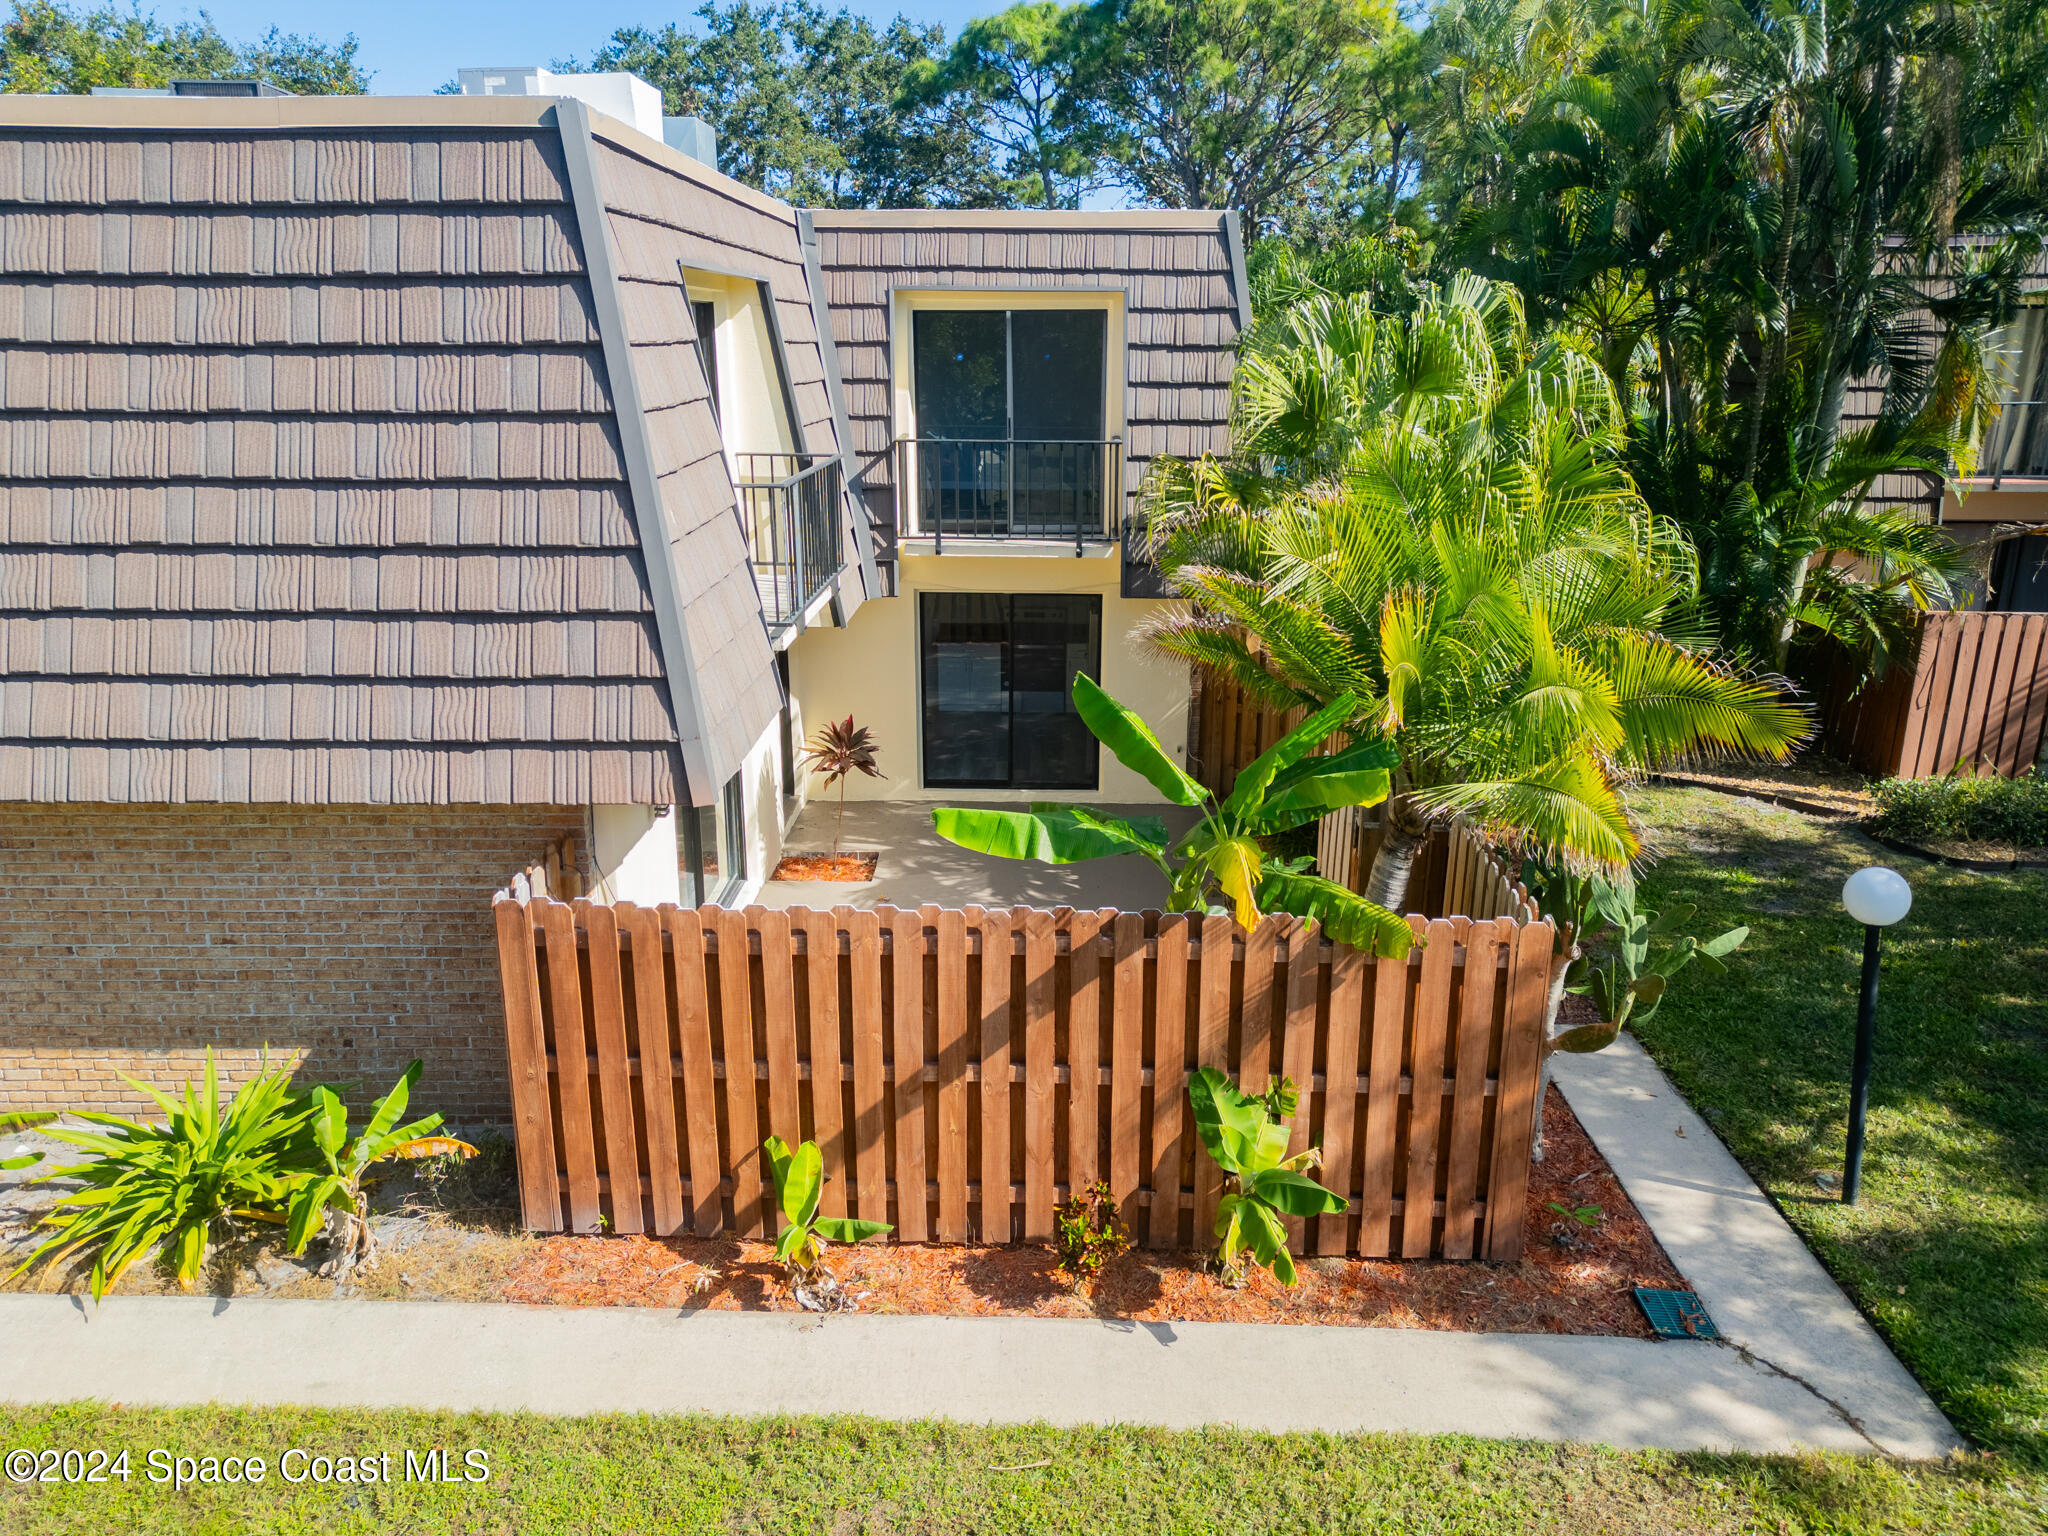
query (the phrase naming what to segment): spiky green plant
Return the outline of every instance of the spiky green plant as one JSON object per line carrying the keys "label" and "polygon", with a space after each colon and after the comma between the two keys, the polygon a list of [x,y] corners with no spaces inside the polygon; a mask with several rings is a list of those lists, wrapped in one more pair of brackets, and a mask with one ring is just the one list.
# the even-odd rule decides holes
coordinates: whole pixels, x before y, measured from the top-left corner
{"label": "spiky green plant", "polygon": [[191,1288],[202,1271],[211,1244],[229,1234],[236,1218],[275,1221],[293,1182],[292,1150],[311,1113],[310,1104],[290,1091],[290,1070],[261,1070],[222,1104],[215,1059],[209,1048],[201,1083],[187,1082],[182,1101],[130,1077],[122,1080],[160,1105],[167,1120],[161,1127],[102,1113],[72,1112],[94,1129],[62,1124],[47,1126],[42,1133],[96,1155],[91,1161],[52,1168],[42,1177],[76,1179],[84,1186],[61,1197],[41,1223],[55,1231],[13,1273],[87,1252],[94,1257],[88,1284],[97,1302],[132,1264],[158,1247],[181,1286]]}

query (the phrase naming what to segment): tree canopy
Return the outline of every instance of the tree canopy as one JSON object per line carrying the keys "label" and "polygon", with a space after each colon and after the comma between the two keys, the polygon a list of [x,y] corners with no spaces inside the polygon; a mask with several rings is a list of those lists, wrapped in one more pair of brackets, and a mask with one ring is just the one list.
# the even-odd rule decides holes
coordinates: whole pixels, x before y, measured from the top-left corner
{"label": "tree canopy", "polygon": [[0,26],[0,91],[24,93],[86,93],[97,87],[151,88],[182,79],[257,79],[301,95],[362,93],[368,89],[371,74],[357,63],[358,41],[352,34],[333,44],[273,27],[254,42],[236,43],[225,37],[203,11],[196,22],[161,23],[152,13],[104,6],[84,11],[50,0],[15,0],[12,16]]}

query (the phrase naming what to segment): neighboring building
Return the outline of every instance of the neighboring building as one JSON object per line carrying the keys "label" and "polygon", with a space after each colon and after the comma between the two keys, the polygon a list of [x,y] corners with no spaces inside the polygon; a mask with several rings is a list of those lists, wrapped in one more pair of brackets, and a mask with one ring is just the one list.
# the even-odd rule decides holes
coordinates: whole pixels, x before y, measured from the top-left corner
{"label": "neighboring building", "polygon": [[[2022,312],[1997,338],[1995,371],[2000,411],[1979,442],[1974,474],[1945,484],[1932,477],[1907,474],[1880,476],[1869,501],[1876,506],[1910,506],[1942,526],[1957,543],[1978,553],[1957,605],[1980,612],[2048,612],[2048,251],[2037,255],[2025,279]],[[1846,431],[1872,422],[1883,403],[1883,380],[1874,376],[1852,384],[1843,416]],[[1918,313],[1919,333],[1930,355],[1940,336],[1931,315]]]}
{"label": "neighboring building", "polygon": [[[1217,215],[865,215],[795,211],[710,169],[702,124],[658,118],[631,83],[510,70],[475,72],[478,95],[423,98],[19,97],[0,104],[0,823],[13,919],[0,937],[0,1104],[134,1105],[114,1072],[173,1079],[209,1044],[243,1069],[263,1045],[306,1059],[308,1072],[375,1088],[420,1054],[434,1104],[465,1120],[502,1119],[507,1098],[488,909],[491,890],[564,843],[594,893],[644,901],[746,900],[776,860],[806,788],[793,757],[811,720],[853,712],[881,734],[889,794],[1154,796],[1095,751],[1070,710],[1073,671],[1095,669],[1179,744],[1188,680],[1123,645],[1158,590],[1123,540],[1133,494],[1151,456],[1221,447],[1244,285],[1236,228]],[[637,127],[590,109],[575,93],[633,112]]]}

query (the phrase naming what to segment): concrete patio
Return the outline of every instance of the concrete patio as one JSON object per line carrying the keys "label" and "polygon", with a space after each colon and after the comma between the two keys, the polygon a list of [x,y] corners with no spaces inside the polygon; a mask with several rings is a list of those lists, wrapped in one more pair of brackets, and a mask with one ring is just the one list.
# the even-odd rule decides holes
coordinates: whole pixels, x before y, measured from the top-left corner
{"label": "concrete patio", "polygon": [[[941,839],[933,830],[931,812],[940,803],[1022,809],[1014,803],[995,805],[965,796],[954,802],[877,801],[848,803],[840,851],[879,853],[876,879],[866,883],[766,881],[755,901],[772,910],[800,906],[812,908],[942,905],[955,908],[964,905],[1146,909],[1164,905],[1166,880],[1155,867],[1137,855],[1058,866],[978,855]],[[790,852],[823,852],[832,848],[838,802],[821,797],[808,805],[783,841]],[[1176,836],[1195,822],[1195,811],[1155,805],[1106,805],[1094,808],[1109,816],[1163,816]]]}

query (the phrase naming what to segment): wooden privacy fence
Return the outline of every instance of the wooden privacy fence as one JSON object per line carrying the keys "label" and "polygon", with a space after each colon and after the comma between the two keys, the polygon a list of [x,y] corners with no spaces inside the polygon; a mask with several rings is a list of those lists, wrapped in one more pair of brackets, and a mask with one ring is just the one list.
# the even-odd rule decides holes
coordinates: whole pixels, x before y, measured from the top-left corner
{"label": "wooden privacy fence", "polygon": [[1821,661],[1811,681],[1821,715],[1823,746],[1833,755],[1874,776],[1921,777],[1945,775],[1959,768],[1964,775],[2025,773],[2041,761],[2048,718],[2048,613],[1932,612],[1921,617],[1916,641],[1882,679],[1860,686],[1860,668],[1835,648]]}
{"label": "wooden privacy fence", "polygon": [[[1404,907],[1427,916],[1458,915],[1474,918],[1507,917],[1524,924],[1540,920],[1538,904],[1500,856],[1462,819],[1434,825],[1414,863]],[[1351,808],[1328,813],[1318,823],[1317,871],[1354,892],[1363,892],[1381,843],[1382,829],[1378,807]]]}
{"label": "wooden privacy fence", "polygon": [[1223,1178],[1195,1136],[1185,1087],[1195,1067],[1214,1064],[1254,1092],[1282,1073],[1303,1087],[1292,1145],[1324,1148],[1323,1182],[1349,1198],[1348,1213],[1294,1224],[1297,1253],[1512,1258],[1520,1255],[1551,928],[1509,920],[1411,919],[1421,943],[1405,961],[1384,961],[1323,941],[1312,923],[1271,916],[1247,934],[1229,916],[1030,909],[659,909],[542,900],[496,902],[524,1220],[534,1230],[770,1235],[776,1218],[760,1143],[767,1133],[820,1142],[827,1176],[823,1211],[891,1222],[901,1241],[1048,1241],[1057,1201],[1107,1179],[1137,1240],[1152,1247],[1207,1246]]}

